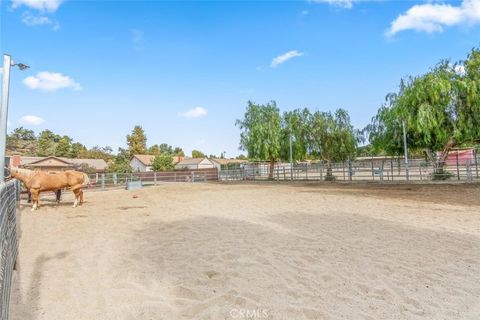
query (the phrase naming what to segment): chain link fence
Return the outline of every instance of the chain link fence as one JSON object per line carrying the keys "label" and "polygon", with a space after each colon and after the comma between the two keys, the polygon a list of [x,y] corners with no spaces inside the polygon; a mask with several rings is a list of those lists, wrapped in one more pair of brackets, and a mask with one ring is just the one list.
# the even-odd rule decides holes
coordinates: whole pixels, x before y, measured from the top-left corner
{"label": "chain link fence", "polygon": [[20,183],[16,180],[11,180],[5,183],[0,183],[0,260],[0,320],[7,320],[9,315],[9,305],[13,272],[16,260],[18,247],[17,242],[17,236],[16,213],[17,204],[20,198]]}

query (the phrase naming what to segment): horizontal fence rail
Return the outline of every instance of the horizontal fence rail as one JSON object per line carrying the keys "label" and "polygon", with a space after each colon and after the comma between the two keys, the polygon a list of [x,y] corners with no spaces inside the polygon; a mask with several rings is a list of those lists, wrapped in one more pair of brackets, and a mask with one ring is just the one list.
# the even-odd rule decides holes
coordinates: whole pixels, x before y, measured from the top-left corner
{"label": "horizontal fence rail", "polygon": [[16,180],[11,180],[5,183],[0,183],[0,268],[0,320],[7,320],[9,316],[9,305],[13,272],[18,250],[17,237],[16,215],[17,201],[19,201],[20,189],[20,183]]}
{"label": "horizontal fence rail", "polygon": [[270,163],[247,163],[235,169],[219,170],[218,179],[222,181],[255,180],[266,180],[271,179],[279,181],[298,180],[308,181],[313,180],[358,181],[431,181],[435,180],[462,181],[473,181],[479,179],[480,164],[476,157],[471,159],[460,159],[456,161],[447,161],[443,166],[439,167],[423,159],[409,159],[408,166],[402,158],[366,159],[336,163],[317,162],[305,163],[275,163],[272,174],[270,174]]}
{"label": "horizontal fence rail", "polygon": [[197,182],[218,181],[218,172],[216,168],[212,169],[182,170],[163,172],[145,172],[123,173],[107,173],[91,174],[89,175],[90,181],[89,188],[97,188],[101,189],[119,187],[125,187],[129,182],[140,181],[142,185],[156,185],[161,183],[174,182]]}

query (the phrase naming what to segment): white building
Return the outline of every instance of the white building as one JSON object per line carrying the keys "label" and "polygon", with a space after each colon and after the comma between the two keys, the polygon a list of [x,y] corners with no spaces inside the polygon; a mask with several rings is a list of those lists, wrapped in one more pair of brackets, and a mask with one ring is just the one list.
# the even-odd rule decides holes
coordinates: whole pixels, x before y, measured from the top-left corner
{"label": "white building", "polygon": [[207,158],[192,158],[188,159],[184,159],[175,165],[175,169],[186,169],[193,170],[204,169],[215,168],[215,165]]}
{"label": "white building", "polygon": [[[131,161],[130,160],[130,165],[132,169],[133,172],[146,172],[153,171],[152,164],[155,158],[155,155],[134,155]],[[178,163],[184,159],[184,157],[174,156],[172,158],[173,164],[177,164]]]}

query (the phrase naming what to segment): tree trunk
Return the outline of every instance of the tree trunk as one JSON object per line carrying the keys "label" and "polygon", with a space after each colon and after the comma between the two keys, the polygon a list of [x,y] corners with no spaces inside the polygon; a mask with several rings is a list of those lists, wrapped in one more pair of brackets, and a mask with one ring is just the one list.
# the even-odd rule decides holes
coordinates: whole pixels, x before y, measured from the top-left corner
{"label": "tree trunk", "polygon": [[273,175],[275,163],[275,160],[273,159],[271,159],[270,162],[269,178],[269,180],[273,180]]}
{"label": "tree trunk", "polygon": [[333,174],[332,164],[331,162],[327,160],[326,162],[327,164],[327,172],[325,177],[325,181],[333,181],[335,180],[335,176]]}
{"label": "tree trunk", "polygon": [[435,180],[446,180],[450,178],[450,174],[445,170],[445,162],[448,156],[449,151],[457,144],[455,139],[451,138],[440,153],[439,157],[431,150],[427,149],[426,154],[433,166],[433,170],[432,179]]}

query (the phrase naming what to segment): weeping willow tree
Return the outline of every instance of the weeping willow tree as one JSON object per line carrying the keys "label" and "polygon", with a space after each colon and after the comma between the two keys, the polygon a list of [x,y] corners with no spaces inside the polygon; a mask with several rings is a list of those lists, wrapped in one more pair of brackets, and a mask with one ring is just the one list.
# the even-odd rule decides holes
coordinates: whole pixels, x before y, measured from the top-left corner
{"label": "weeping willow tree", "polygon": [[453,148],[463,145],[480,141],[480,53],[479,49],[473,49],[465,60],[453,64],[446,60],[442,61],[424,75],[409,78],[401,81],[399,93],[387,95],[387,104],[381,107],[368,128],[370,141],[375,149],[400,154],[402,143],[401,137],[402,121],[406,125],[408,147],[415,151],[422,150],[435,168],[435,177],[441,177],[444,173],[444,165],[449,151]]}
{"label": "weeping willow tree", "polygon": [[260,105],[249,101],[243,120],[237,120],[236,125],[242,130],[240,138],[240,147],[248,152],[248,157],[257,160],[265,160],[270,162],[269,178],[273,180],[273,174],[275,163],[280,158],[281,142],[281,119],[280,112],[274,101],[264,105]]}
{"label": "weeping willow tree", "polygon": [[309,109],[303,108],[305,109],[296,109],[292,111],[284,112],[281,123],[282,123],[281,137],[280,141],[281,141],[280,157],[282,160],[289,161],[290,157],[290,139],[293,139],[292,148],[292,157],[294,161],[304,160],[308,157],[310,148],[308,139],[309,129],[308,121],[311,115]]}
{"label": "weeping willow tree", "polygon": [[350,122],[350,118],[347,111],[343,109],[337,109],[333,115],[331,112],[322,112],[318,111],[312,114],[308,122],[309,141],[311,152],[327,163],[327,169],[326,180],[334,180],[332,169],[332,162],[343,162],[354,157],[356,152],[357,142],[356,134],[354,129]]}

